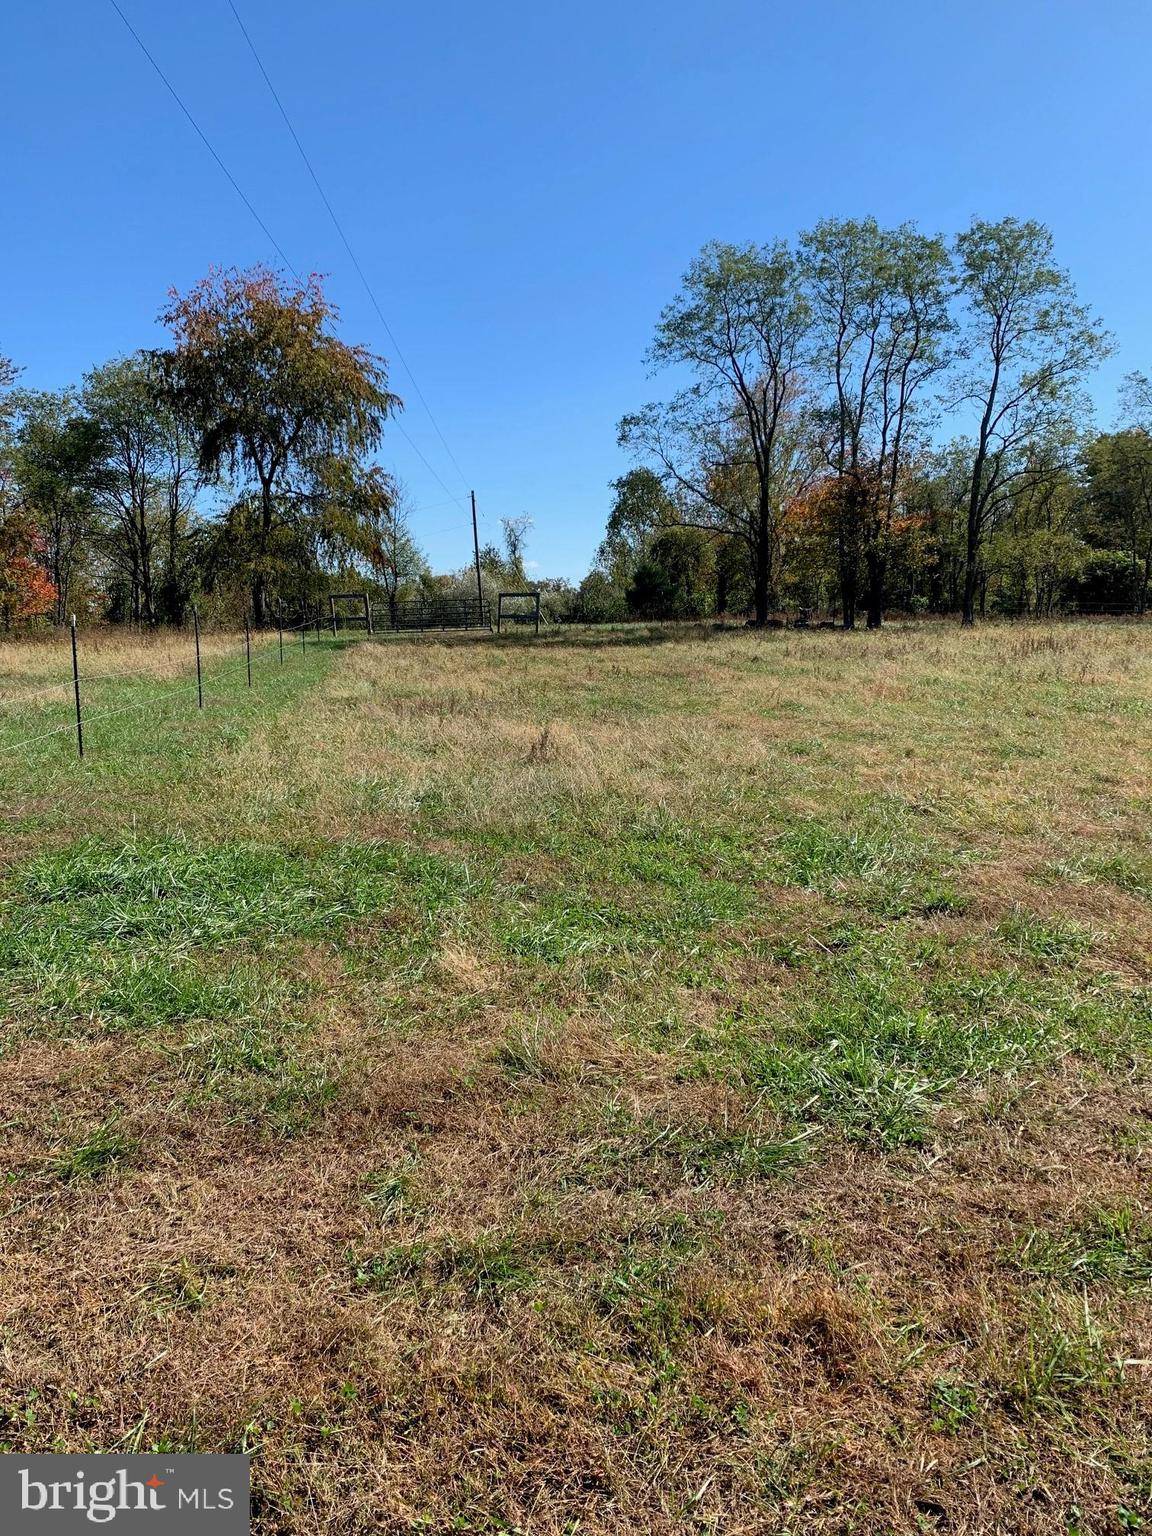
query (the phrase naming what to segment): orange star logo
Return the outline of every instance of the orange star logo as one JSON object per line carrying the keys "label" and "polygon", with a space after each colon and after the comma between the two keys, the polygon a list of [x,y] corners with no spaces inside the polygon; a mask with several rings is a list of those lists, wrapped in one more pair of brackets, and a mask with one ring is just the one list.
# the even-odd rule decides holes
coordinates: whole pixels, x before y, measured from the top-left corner
{"label": "orange star logo", "polygon": [[156,1489],[164,1485],[164,1480],[159,1479],[154,1473],[146,1482],[146,1486]]}

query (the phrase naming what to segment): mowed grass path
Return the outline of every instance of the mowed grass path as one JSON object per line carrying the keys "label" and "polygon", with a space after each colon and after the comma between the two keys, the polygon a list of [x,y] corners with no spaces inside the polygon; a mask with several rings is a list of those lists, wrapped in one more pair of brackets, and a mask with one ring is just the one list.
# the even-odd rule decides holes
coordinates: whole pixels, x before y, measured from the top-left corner
{"label": "mowed grass path", "polygon": [[[1152,1221],[1147,1178],[1152,1146],[1152,630],[1135,626],[989,627],[971,634],[931,624],[870,635],[664,632],[324,648],[204,711],[127,712],[83,767],[53,746],[14,764],[0,803],[0,1059],[4,1221],[0,1273],[0,1443],[13,1449],[241,1449],[253,1453],[258,1529],[267,1533],[1124,1532],[1147,1528],[1152,1497]],[[35,689],[51,666],[6,648],[0,667]]]}

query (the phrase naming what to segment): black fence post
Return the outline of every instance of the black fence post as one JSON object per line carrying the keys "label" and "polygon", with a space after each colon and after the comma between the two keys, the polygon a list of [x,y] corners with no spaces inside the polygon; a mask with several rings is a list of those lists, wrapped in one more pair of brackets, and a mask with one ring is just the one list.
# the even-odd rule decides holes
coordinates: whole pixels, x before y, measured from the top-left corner
{"label": "black fence post", "polygon": [[200,632],[200,626],[197,606],[193,605],[193,612],[195,644],[198,708],[203,710],[203,695]]}
{"label": "black fence post", "polygon": [[279,659],[282,666],[284,662],[283,612],[283,602],[280,598],[277,609]]}
{"label": "black fence post", "polygon": [[78,661],[77,626],[76,614],[71,616],[71,646],[76,720],[78,754],[81,760],[84,756],[84,748],[80,682]]}
{"label": "black fence post", "polygon": [[246,658],[247,668],[247,687],[252,688],[251,634],[249,620],[246,617],[245,624]]}

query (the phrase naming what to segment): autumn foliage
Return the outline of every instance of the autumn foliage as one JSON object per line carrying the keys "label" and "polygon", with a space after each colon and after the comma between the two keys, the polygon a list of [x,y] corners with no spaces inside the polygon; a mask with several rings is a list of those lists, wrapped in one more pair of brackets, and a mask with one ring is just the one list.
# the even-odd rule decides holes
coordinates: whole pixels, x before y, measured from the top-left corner
{"label": "autumn foliage", "polygon": [[0,523],[0,623],[8,629],[50,613],[56,598],[56,590],[40,563],[44,543],[25,515],[14,512]]}

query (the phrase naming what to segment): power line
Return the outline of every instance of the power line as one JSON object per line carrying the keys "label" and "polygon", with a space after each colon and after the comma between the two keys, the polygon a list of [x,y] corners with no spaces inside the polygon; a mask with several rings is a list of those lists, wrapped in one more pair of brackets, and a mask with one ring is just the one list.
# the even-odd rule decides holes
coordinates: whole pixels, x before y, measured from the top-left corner
{"label": "power line", "polygon": [[451,449],[404,353],[384,314],[374,291],[308,155],[293,123],[233,0],[228,0],[231,11],[315,187],[342,242],[398,359],[408,375],[415,391],[434,428],[447,455],[467,489],[469,483]]}
{"label": "power line", "polygon": [[[300,283],[302,278],[191,112],[116,0],[108,1],[210,154],[288,269]],[[462,507],[465,503],[463,497],[455,496],[398,419],[395,424],[400,434],[453,503]],[[403,363],[422,401],[423,397],[409,366]],[[460,466],[452,459],[458,472]],[[430,409],[428,413],[436,426]]]}
{"label": "power line", "polygon": [[284,263],[300,282],[300,276],[252,203],[226,165],[189,109],[116,0],[109,0],[112,6],[144,55],[153,68],[212,157]]}

